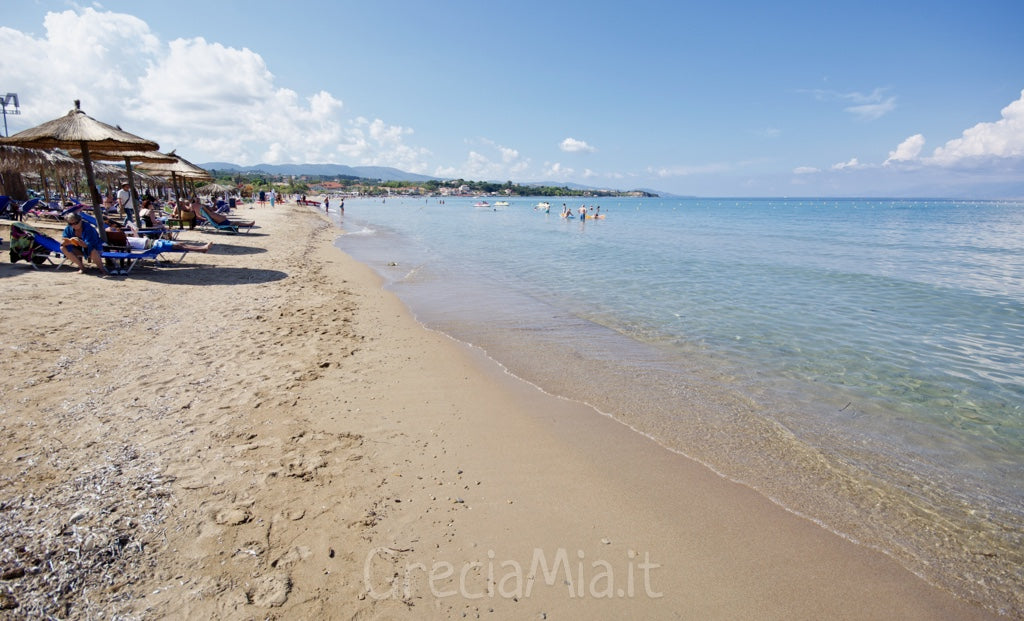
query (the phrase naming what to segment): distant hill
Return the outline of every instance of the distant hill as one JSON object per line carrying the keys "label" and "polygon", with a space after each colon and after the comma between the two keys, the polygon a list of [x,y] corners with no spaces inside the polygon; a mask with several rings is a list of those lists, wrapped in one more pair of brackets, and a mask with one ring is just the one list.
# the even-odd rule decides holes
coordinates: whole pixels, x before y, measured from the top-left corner
{"label": "distant hill", "polygon": [[[628,190],[623,190],[604,187],[602,188],[569,182],[549,181],[545,182],[526,182],[521,185],[536,187],[565,187],[569,189],[578,191],[601,192],[611,192],[618,193],[625,192]],[[657,190],[642,188],[634,188],[628,191],[635,192],[643,192],[655,196],[672,196]]]}
{"label": "distant hill", "polygon": [[[442,181],[445,179],[412,173],[389,167],[361,166],[351,166],[335,164],[260,164],[245,166],[224,162],[208,162],[199,165],[204,169],[221,171],[256,172],[261,171],[265,173],[278,175],[313,176],[331,177],[346,176],[374,180],[408,182]],[[545,186],[556,187],[564,187],[579,191],[599,191],[603,190],[615,192],[622,191],[605,188],[600,188],[562,181],[547,181],[545,182],[523,182],[519,185],[539,187]],[[664,193],[647,189],[634,189],[654,195],[665,195]],[[503,181],[493,181],[498,184]]]}
{"label": "distant hill", "polygon": [[612,190],[609,188],[601,188],[563,181],[537,181],[533,182],[523,182],[522,185],[538,187],[563,187],[575,190],[585,191],[608,190]]}
{"label": "distant hill", "polygon": [[314,176],[322,176],[331,177],[339,175],[386,181],[399,181],[420,182],[440,179],[412,173],[389,167],[359,166],[354,167],[336,164],[260,164],[245,166],[224,162],[207,162],[199,165],[203,168],[209,170],[251,172],[261,171],[266,173],[279,175]]}

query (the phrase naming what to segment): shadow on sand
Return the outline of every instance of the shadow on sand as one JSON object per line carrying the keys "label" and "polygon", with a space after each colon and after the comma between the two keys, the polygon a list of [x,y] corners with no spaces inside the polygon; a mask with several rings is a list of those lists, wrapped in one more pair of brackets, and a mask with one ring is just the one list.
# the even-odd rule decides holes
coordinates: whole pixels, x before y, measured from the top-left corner
{"label": "shadow on sand", "polygon": [[[144,280],[170,285],[243,285],[267,283],[282,280],[288,277],[288,273],[278,270],[259,269],[240,267],[222,267],[184,263],[165,264],[155,268],[150,264],[136,267],[127,275],[113,274],[111,280],[129,279]],[[66,267],[56,271],[52,265],[45,265],[35,271],[28,263],[20,264],[0,263],[0,278],[13,277],[23,274],[38,273],[52,273],[54,278],[81,278],[76,269]],[[94,270],[90,270],[86,276],[98,277]]]}
{"label": "shadow on sand", "polygon": [[233,255],[247,255],[258,254],[268,252],[265,248],[261,247],[238,245],[220,242],[217,240],[213,240],[213,245],[208,254]]}
{"label": "shadow on sand", "polygon": [[171,285],[230,285],[234,284],[243,285],[267,283],[282,280],[288,277],[288,273],[278,270],[258,269],[242,267],[226,267],[195,265],[187,263],[166,265],[156,268],[145,266],[134,269],[130,274],[113,276],[118,278],[146,280]]}

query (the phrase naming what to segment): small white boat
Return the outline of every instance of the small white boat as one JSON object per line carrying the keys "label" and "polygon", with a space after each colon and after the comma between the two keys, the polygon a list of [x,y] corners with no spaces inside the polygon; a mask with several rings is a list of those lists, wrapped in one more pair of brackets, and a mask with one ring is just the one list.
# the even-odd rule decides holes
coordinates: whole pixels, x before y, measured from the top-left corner
{"label": "small white boat", "polygon": [[511,204],[507,201],[497,201],[494,203],[494,207],[506,207],[510,205]]}
{"label": "small white boat", "polygon": [[477,208],[490,208],[490,204],[486,201],[480,201],[476,203],[473,206]]}
{"label": "small white boat", "polygon": [[539,202],[535,207],[536,210],[545,210],[550,208],[550,203],[546,202]]}

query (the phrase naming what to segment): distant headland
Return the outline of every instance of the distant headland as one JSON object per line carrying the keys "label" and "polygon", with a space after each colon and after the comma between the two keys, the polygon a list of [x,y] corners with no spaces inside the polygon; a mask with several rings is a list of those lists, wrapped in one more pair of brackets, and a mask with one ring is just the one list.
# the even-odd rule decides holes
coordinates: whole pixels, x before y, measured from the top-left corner
{"label": "distant headland", "polygon": [[572,183],[546,182],[520,183],[436,178],[387,167],[364,166],[356,167],[334,164],[261,164],[245,166],[222,162],[208,162],[200,165],[220,180],[232,181],[236,184],[247,183],[316,187],[339,192],[357,192],[368,195],[392,194],[530,196],[631,197],[659,197],[659,192],[646,189],[625,190],[589,187]]}

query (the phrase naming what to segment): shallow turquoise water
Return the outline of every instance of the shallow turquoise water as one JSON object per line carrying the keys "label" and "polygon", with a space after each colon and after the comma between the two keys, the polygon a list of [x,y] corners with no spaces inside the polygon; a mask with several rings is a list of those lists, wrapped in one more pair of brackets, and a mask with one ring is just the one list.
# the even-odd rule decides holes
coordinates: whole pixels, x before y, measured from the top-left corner
{"label": "shallow turquoise water", "polygon": [[[1024,204],[1015,202],[738,199],[654,199],[566,200],[570,207],[599,204],[607,219],[582,222],[557,217],[563,201],[553,199],[551,215],[532,209],[538,199],[516,199],[501,212],[473,208],[474,199],[347,199],[341,248],[378,269],[425,323],[485,349],[514,373],[551,392],[593,404],[596,408],[847,536],[884,549],[930,579],[997,606],[1019,606],[1024,522]],[[988,577],[984,586],[965,576],[980,573]]]}

